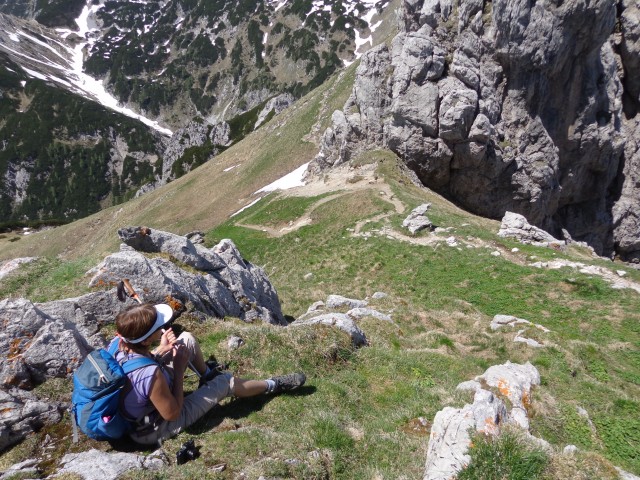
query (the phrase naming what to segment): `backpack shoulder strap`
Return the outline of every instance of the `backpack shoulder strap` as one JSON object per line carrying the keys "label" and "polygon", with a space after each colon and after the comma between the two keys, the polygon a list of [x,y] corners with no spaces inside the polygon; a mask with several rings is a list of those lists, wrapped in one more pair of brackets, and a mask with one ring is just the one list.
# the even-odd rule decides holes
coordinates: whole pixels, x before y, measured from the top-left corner
{"label": "backpack shoulder strap", "polygon": [[119,337],[114,337],[107,349],[108,353],[114,357],[115,359],[115,355],[118,350],[120,341]]}
{"label": "backpack shoulder strap", "polygon": [[[160,365],[155,361],[148,357],[141,356],[132,359],[121,362],[121,366],[125,374],[128,374],[140,368],[151,365]],[[108,348],[108,353],[115,357],[119,347],[120,340],[117,336],[111,343]]]}
{"label": "backpack shoulder strap", "polygon": [[148,357],[141,356],[126,361],[121,365],[125,374],[129,374],[135,370],[151,365],[155,365],[160,366],[157,362],[152,359]]}

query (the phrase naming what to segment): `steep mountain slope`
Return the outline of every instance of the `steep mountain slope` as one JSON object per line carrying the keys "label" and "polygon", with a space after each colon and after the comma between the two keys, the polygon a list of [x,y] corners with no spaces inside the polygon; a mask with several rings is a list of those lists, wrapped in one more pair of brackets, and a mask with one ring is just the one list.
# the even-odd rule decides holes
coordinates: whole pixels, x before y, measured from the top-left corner
{"label": "steep mountain slope", "polygon": [[0,13],[7,14],[26,19],[34,20],[43,25],[51,27],[58,27],[63,26],[69,28],[76,28],[75,19],[78,17],[86,3],[84,0],[4,0],[0,2]]}
{"label": "steep mountain slope", "polygon": [[[345,62],[349,63],[395,28],[394,1],[325,3],[298,0],[294,2],[144,2],[0,2],[0,62],[5,72],[0,88],[6,99],[31,98],[32,93],[25,90],[41,81],[59,115],[55,115],[39,102],[4,101],[7,122],[0,124],[2,138],[0,223],[14,224],[18,221],[62,222],[81,217],[126,198],[149,191],[180,176],[203,163],[265,122],[300,96],[322,83]],[[62,186],[59,173],[43,180],[48,168],[71,169],[79,172],[86,168],[79,159],[80,152],[58,153],[54,146],[77,141],[67,138],[67,130],[80,137],[91,136],[102,148],[82,147],[95,157],[87,183],[93,186],[82,189],[76,181]],[[90,121],[80,116],[71,104],[91,105],[85,98],[140,121],[152,129],[138,127],[146,150],[138,151],[138,145],[122,145],[117,125],[109,134],[106,128],[111,116],[97,106]],[[33,129],[29,117],[55,119],[55,127],[45,121]],[[82,209],[73,198],[88,198]],[[93,125],[95,117],[105,120],[101,125]],[[60,164],[59,155],[66,155],[66,163]],[[85,129],[77,134],[77,122]],[[35,192],[46,191],[36,200]]]}
{"label": "steep mountain slope", "polygon": [[[0,281],[0,297],[44,302],[89,292],[87,271],[106,255],[119,250],[116,228],[131,224],[182,233],[203,229],[208,247],[227,237],[237,243],[243,258],[263,267],[279,294],[284,314],[290,318],[305,317],[311,305],[337,293],[367,303],[368,310],[351,312],[369,344],[356,349],[346,333],[326,325],[275,326],[244,322],[235,318],[212,319],[193,311],[179,322],[202,338],[205,351],[230,362],[233,370],[243,376],[259,378],[291,370],[304,370],[309,376],[308,387],[297,395],[224,402],[193,428],[162,445],[170,461],[158,472],[128,471],[123,478],[261,478],[422,478],[433,421],[439,411],[471,402],[472,394],[455,388],[496,364],[531,362],[540,373],[540,385],[533,387],[527,401],[528,433],[551,443],[548,451],[541,454],[525,435],[511,457],[504,455],[501,440],[492,441],[484,462],[501,469],[529,465],[531,451],[545,462],[529,479],[619,478],[614,466],[640,474],[638,424],[639,395],[638,324],[640,273],[629,266],[593,257],[587,249],[574,246],[556,249],[525,245],[497,236],[498,222],[469,214],[428,189],[418,186],[393,152],[376,150],[353,155],[349,163],[310,179],[306,186],[281,194],[256,192],[311,160],[335,109],[345,104],[355,83],[355,64],[204,165],[150,193],[62,227],[25,236],[0,239],[0,258],[46,254]],[[0,469],[33,458],[43,477],[59,470],[70,458],[94,448],[107,454],[107,466],[117,463],[116,446],[87,440],[72,444],[70,422],[66,420],[46,426],[0,456]],[[72,385],[64,372],[26,393],[49,404],[68,401]],[[437,230],[411,234],[401,225],[411,209],[430,202],[429,218]],[[193,436],[202,455],[188,465],[175,465],[172,459],[182,443]],[[544,327],[524,323],[495,330],[490,326],[496,313],[512,315]],[[166,254],[150,254],[150,262],[180,264],[178,260]],[[26,336],[15,343],[11,359],[20,358],[19,346],[33,341]],[[237,351],[228,346],[231,335],[245,342]],[[566,445],[576,445],[580,451],[572,455],[562,453]],[[477,447],[487,440],[482,434],[473,440]],[[104,324],[102,332],[109,337],[114,327]],[[187,380],[187,391],[196,387],[195,379]],[[611,283],[611,278],[626,280],[625,285]],[[609,271],[607,279],[596,272]]]}
{"label": "steep mountain slope", "polygon": [[31,78],[0,52],[0,92],[0,110],[2,118],[0,122],[0,224],[6,225],[25,220],[37,220],[45,223],[66,222],[94,213],[103,207],[122,202],[126,198],[130,198],[140,186],[154,178],[154,170],[163,166],[159,155],[163,148],[162,137],[139,121],[107,109],[95,102],[67,92],[44,80]]}
{"label": "steep mountain slope", "polygon": [[[88,25],[87,29],[57,29],[61,36],[71,35],[71,41],[87,42],[83,67],[86,72],[96,78],[104,79],[107,87],[123,103],[174,128],[181,127],[198,115],[211,124],[230,119],[259,105],[275,95],[286,92],[298,97],[319,85],[346,62],[350,63],[386,35],[395,23],[395,3],[388,0],[360,2],[353,1],[329,2],[305,0],[244,2],[173,0],[168,2],[90,1],[68,5],[67,16],[79,9],[74,22]],[[50,12],[61,10],[63,2],[52,2],[44,8],[39,4],[17,5],[0,3],[0,11],[11,12],[41,21],[48,26],[68,26],[69,22]]]}
{"label": "steep mountain slope", "polygon": [[98,258],[117,247],[117,239],[111,234],[115,229],[128,224],[141,224],[183,233],[196,229],[209,229],[223,221],[235,212],[255,200],[254,192],[311,160],[317,152],[320,132],[328,126],[330,113],[344,103],[353,85],[354,65],[302,99],[293,107],[272,118],[270,122],[221,154],[183,177],[147,194],[118,206],[111,207],[86,218],[58,228],[23,237],[18,241],[9,242],[0,238],[0,259],[43,254],[54,255],[62,254],[68,258],[91,254]]}
{"label": "steep mountain slope", "polygon": [[151,117],[159,116],[174,127],[184,125],[184,120],[199,115],[211,123],[229,119],[256,106],[279,93],[288,92],[298,97],[319,85],[341,66],[344,60],[353,61],[361,39],[370,38],[375,25],[381,22],[379,14],[388,8],[388,1],[371,2],[313,2],[309,0],[244,2],[175,0],[163,3],[108,2],[92,7],[98,30],[94,35],[85,65],[87,72],[99,78],[105,77],[120,101],[138,106]]}

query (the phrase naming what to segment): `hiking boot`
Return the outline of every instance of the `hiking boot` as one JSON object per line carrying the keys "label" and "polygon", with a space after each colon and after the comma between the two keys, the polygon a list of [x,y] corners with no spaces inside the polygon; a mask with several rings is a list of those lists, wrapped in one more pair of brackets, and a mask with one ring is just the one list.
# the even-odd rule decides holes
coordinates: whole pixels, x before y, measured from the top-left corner
{"label": "hiking boot", "polygon": [[275,386],[270,393],[279,393],[293,390],[303,386],[306,380],[306,377],[304,373],[292,373],[285,375],[272,377],[270,380],[272,380],[275,382]]}
{"label": "hiking boot", "polygon": [[202,387],[206,383],[224,372],[228,365],[220,364],[215,360],[209,360],[205,362],[209,370],[206,374],[201,376],[199,382],[198,388]]}

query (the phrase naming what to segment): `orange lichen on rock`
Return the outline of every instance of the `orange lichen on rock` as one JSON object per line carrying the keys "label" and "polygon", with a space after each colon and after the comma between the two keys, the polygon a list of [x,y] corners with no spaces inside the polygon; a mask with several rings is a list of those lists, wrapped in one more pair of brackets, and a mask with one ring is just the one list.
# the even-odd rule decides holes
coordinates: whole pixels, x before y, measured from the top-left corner
{"label": "orange lichen on rock", "polygon": [[498,388],[501,394],[508,398],[510,398],[511,392],[508,382],[501,378],[498,382]]}
{"label": "orange lichen on rock", "polygon": [[529,412],[531,408],[531,398],[529,393],[527,390],[523,390],[522,395],[521,401],[523,406],[527,412]]}
{"label": "orange lichen on rock", "polygon": [[499,431],[498,427],[493,417],[488,417],[486,418],[485,419],[485,425],[481,432],[494,435],[498,433]]}
{"label": "orange lichen on rock", "polygon": [[184,306],[181,302],[170,295],[165,296],[165,303],[169,305],[174,311],[182,311],[184,310]]}
{"label": "orange lichen on rock", "polygon": [[22,353],[22,349],[20,345],[23,339],[23,337],[19,337],[12,340],[11,341],[9,346],[9,350],[7,354],[7,360],[11,360],[18,356]]}

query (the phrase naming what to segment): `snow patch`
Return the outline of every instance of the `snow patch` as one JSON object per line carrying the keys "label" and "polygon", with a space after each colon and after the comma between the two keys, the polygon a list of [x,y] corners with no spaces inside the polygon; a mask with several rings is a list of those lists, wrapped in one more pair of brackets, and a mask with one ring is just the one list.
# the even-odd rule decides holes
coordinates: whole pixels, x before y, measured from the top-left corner
{"label": "snow patch", "polygon": [[275,3],[276,5],[274,9],[275,13],[276,12],[284,6],[287,2],[287,0],[279,0],[281,1],[276,0],[276,1],[270,3],[274,4]]}
{"label": "snow patch", "polygon": [[239,214],[245,210],[249,208],[254,205],[264,197],[260,197],[258,198],[249,204],[232,214],[230,217],[233,217]]}
{"label": "snow patch", "polygon": [[48,80],[48,77],[40,73],[29,69],[23,66],[22,67],[22,68],[26,73],[35,78],[37,78],[46,81]]}
{"label": "snow patch", "polygon": [[90,33],[96,29],[89,26],[94,22],[89,18],[104,6],[101,4],[84,7],[80,15],[75,21],[78,26],[78,30],[74,31],[66,29],[55,29],[63,39],[72,33],[86,40],[77,44],[73,49],[53,39],[49,40],[66,50],[70,58],[69,65],[67,65],[67,58],[50,45],[43,42],[23,32],[19,34],[33,42],[48,49],[61,58],[61,64],[55,64],[32,58],[18,52],[16,54],[61,71],[66,80],[53,76],[43,78],[42,74],[25,69],[29,74],[37,78],[53,80],[68,86],[74,86],[78,94],[95,101],[110,109],[140,121],[165,135],[170,136],[173,132],[169,129],[161,127],[158,123],[138,114],[131,110],[120,105],[117,99],[107,92],[103,82],[93,78],[83,72],[83,65],[84,51],[90,51],[96,39],[91,39]]}
{"label": "snow patch", "polygon": [[9,33],[9,38],[14,42],[18,43],[20,42],[19,38],[16,34],[12,33]]}
{"label": "snow patch", "polygon": [[271,192],[277,190],[284,190],[305,185],[303,179],[309,165],[309,162],[304,164],[292,172],[253,193],[255,194]]}

